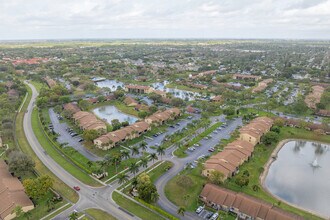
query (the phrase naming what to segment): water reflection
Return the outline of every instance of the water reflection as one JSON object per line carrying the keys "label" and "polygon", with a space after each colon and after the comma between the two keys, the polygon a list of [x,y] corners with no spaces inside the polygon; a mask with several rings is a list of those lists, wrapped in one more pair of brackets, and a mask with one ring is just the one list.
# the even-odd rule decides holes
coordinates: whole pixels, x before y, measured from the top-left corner
{"label": "water reflection", "polygon": [[120,111],[114,106],[101,106],[103,107],[96,108],[93,110],[94,114],[98,116],[99,118],[104,119],[109,123],[111,123],[112,120],[117,119],[120,121],[118,122],[122,122],[126,121],[130,123],[128,124],[132,124],[138,120],[139,119],[133,116],[129,115],[128,115]]}
{"label": "water reflection", "polygon": [[174,97],[180,98],[184,100],[186,99],[190,101],[191,100],[193,100],[200,95],[199,93],[183,90],[182,90],[175,88],[167,88],[166,85],[170,82],[166,81],[162,81],[164,82],[154,83],[151,86],[156,89],[159,90],[169,93],[173,94]]}
{"label": "water reflection", "polygon": [[122,87],[123,89],[124,85],[122,82],[121,82],[114,80],[103,80],[105,81],[96,82],[96,84],[98,87],[103,88],[105,87],[110,89],[112,93],[113,92],[116,91],[118,87]]}
{"label": "water reflection", "polygon": [[329,145],[302,141],[291,141],[284,145],[278,154],[277,160],[272,163],[265,181],[265,185],[267,189],[275,195],[289,202],[299,206],[313,211],[329,218],[330,216],[330,154],[328,153]]}

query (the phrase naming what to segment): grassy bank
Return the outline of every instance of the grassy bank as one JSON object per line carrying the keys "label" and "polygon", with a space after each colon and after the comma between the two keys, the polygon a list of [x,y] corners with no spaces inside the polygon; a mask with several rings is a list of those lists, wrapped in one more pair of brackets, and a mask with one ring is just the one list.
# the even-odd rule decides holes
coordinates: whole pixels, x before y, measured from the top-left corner
{"label": "grassy bank", "polygon": [[117,192],[114,192],[112,195],[113,200],[120,206],[128,211],[142,219],[147,220],[153,220],[166,219],[154,213],[140,205],[128,199],[121,195]]}
{"label": "grassy bank", "polygon": [[97,220],[115,220],[117,219],[108,213],[102,210],[98,209],[91,208],[93,209],[89,209],[85,210],[86,213],[94,219]]}
{"label": "grassy bank", "polygon": [[66,159],[57,151],[55,146],[53,146],[49,139],[46,136],[40,122],[39,123],[38,112],[35,108],[32,113],[32,128],[39,142],[43,147],[49,156],[50,156],[67,171],[72,175],[84,183],[93,186],[101,186],[101,184],[96,181],[87,174],[71,163]]}
{"label": "grassy bank", "polygon": [[[172,202],[179,207],[181,206],[186,207],[186,211],[195,211],[199,205],[199,201],[198,197],[206,181],[207,180],[203,177],[201,175],[202,166],[200,164],[197,168],[193,169],[187,169],[183,171],[168,182],[165,187],[165,194],[168,199]],[[177,182],[183,174],[192,180],[189,186],[185,185],[181,185]]]}
{"label": "grassy bank", "polygon": [[16,121],[16,136],[18,143],[19,146],[22,151],[32,157],[35,162],[35,168],[36,172],[40,175],[48,175],[54,179],[54,183],[53,188],[64,197],[71,201],[72,202],[77,202],[78,200],[78,194],[72,189],[65,184],[58,178],[46,167],[44,165],[39,159],[34,152],[30,146],[25,136],[25,135],[23,127],[23,118],[26,110],[31,99],[32,93],[30,87],[27,87],[28,91],[28,96],[24,105],[21,112],[17,114]]}

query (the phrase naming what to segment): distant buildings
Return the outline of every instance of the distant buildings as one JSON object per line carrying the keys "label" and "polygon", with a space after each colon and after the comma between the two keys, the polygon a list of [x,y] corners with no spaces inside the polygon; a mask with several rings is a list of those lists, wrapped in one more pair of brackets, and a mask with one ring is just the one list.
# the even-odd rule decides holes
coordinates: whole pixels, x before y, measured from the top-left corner
{"label": "distant buildings", "polygon": [[82,110],[78,107],[78,105],[74,103],[67,103],[63,105],[63,109],[71,113],[72,114],[74,114]]}
{"label": "distant buildings", "polygon": [[324,87],[317,85],[316,85],[312,87],[312,92],[305,97],[305,102],[308,107],[312,109],[316,109],[316,104],[319,103],[320,103],[321,97],[325,89],[324,88]]}
{"label": "distant buildings", "polygon": [[210,184],[206,184],[203,189],[200,195],[200,199],[207,205],[217,210],[221,210],[237,214],[238,219],[247,220],[253,219],[260,220],[303,220],[303,218],[299,216],[286,212],[270,203],[267,203],[261,200],[247,195],[242,193],[239,193]]}
{"label": "distant buildings", "polygon": [[44,79],[49,87],[50,88],[52,88],[57,85],[56,81],[52,79],[48,76],[47,75]]}
{"label": "distant buildings", "polygon": [[95,147],[105,150],[109,149],[113,147],[119,143],[128,140],[138,137],[145,132],[151,129],[150,125],[143,121],[141,122],[137,122],[129,126],[120,129],[115,131],[110,132],[99,137],[94,140]]}
{"label": "distant buildings", "polygon": [[79,111],[75,113],[74,113],[72,117],[77,125],[83,130],[95,130],[99,132],[100,133],[104,133],[107,129],[106,123],[100,120],[92,113],[84,111]]}
{"label": "distant buildings", "polygon": [[152,87],[139,85],[126,85],[125,87],[125,91],[131,93],[147,94],[152,92],[155,90]]}
{"label": "distant buildings", "polygon": [[151,124],[156,125],[161,125],[165,122],[169,120],[172,120],[179,116],[181,113],[180,109],[176,108],[170,108],[172,109],[168,109],[162,112],[157,112],[150,116],[145,119],[146,122],[151,125]]}
{"label": "distant buildings", "polygon": [[220,95],[216,96],[215,96],[211,98],[211,101],[214,102],[222,102],[223,101],[223,97]]}
{"label": "distant buildings", "polygon": [[252,93],[257,93],[262,91],[266,89],[268,85],[269,84],[273,82],[273,79],[266,79],[258,83],[257,87],[255,87],[252,91]]}
{"label": "distant buildings", "polygon": [[18,206],[22,207],[22,212],[27,212],[34,209],[34,205],[25,192],[22,183],[15,177],[10,174],[8,170],[8,165],[2,160],[0,160],[0,219],[9,220],[15,218],[16,214],[14,213],[14,209]]}
{"label": "distant buildings", "polygon": [[272,126],[273,120],[269,118],[265,117],[260,117],[253,120],[248,124],[244,126],[240,130],[240,135],[239,139],[227,144],[223,151],[217,154],[212,156],[205,162],[204,167],[202,174],[207,177],[210,176],[213,171],[217,171],[223,174],[222,181],[235,175],[238,171],[239,166],[249,159],[253,155],[254,148],[260,141],[262,135],[268,132]]}
{"label": "distant buildings", "polygon": [[159,125],[163,123],[168,120],[173,119],[180,115],[180,110],[176,108],[172,108],[172,109],[165,110],[164,112],[158,112],[152,115],[145,119],[145,121],[137,122],[129,126],[120,129],[115,131],[110,132],[101,136],[94,140],[95,147],[105,150],[109,149],[126,140],[130,140],[134,138],[138,137],[144,133],[145,132],[151,129],[151,125]]}
{"label": "distant buildings", "polygon": [[259,81],[261,78],[261,76],[250,75],[246,74],[234,74],[233,77],[233,79],[238,80],[244,80],[255,81]]}

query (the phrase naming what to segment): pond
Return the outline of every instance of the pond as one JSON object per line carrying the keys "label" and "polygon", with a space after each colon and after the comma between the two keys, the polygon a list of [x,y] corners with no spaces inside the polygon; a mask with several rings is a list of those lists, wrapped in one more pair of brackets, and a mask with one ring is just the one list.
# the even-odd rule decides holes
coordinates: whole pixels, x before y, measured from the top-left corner
{"label": "pond", "polygon": [[100,119],[104,119],[110,124],[113,119],[118,119],[120,123],[126,121],[130,123],[128,124],[132,124],[138,120],[139,119],[135,117],[124,113],[120,111],[114,106],[108,105],[110,106],[104,106],[97,108],[96,108],[93,110],[94,114],[100,118]]}
{"label": "pond", "polygon": [[165,86],[169,83],[168,81],[164,81],[165,82],[156,83],[154,83],[153,82],[152,87],[158,90],[164,91],[168,93],[172,93],[174,97],[180,98],[184,100],[185,99],[187,98],[190,102],[190,100],[194,100],[198,95],[199,97],[199,93],[183,90],[182,90],[175,88],[168,88]]}
{"label": "pond", "polygon": [[123,88],[124,88],[124,83],[114,80],[103,80],[105,81],[100,81],[95,83],[98,87],[102,88],[106,87],[110,89],[112,93],[113,92],[116,91],[119,86]]}
{"label": "pond", "polygon": [[272,163],[270,167],[264,183],[265,187],[273,194],[282,199],[288,202],[307,210],[309,210],[327,218],[330,218],[330,151],[329,153],[330,145],[306,141],[291,141],[286,143],[278,153],[277,159]]}

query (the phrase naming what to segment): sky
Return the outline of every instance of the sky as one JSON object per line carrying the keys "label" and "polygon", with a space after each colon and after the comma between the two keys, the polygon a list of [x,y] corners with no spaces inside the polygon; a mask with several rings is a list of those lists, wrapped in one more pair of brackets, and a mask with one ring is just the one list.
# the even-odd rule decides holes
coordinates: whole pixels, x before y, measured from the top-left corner
{"label": "sky", "polygon": [[330,39],[330,0],[215,0],[211,1],[205,0],[0,0],[0,40],[35,39],[52,39],[125,38],[206,38],[267,39],[271,38],[298,39]]}

